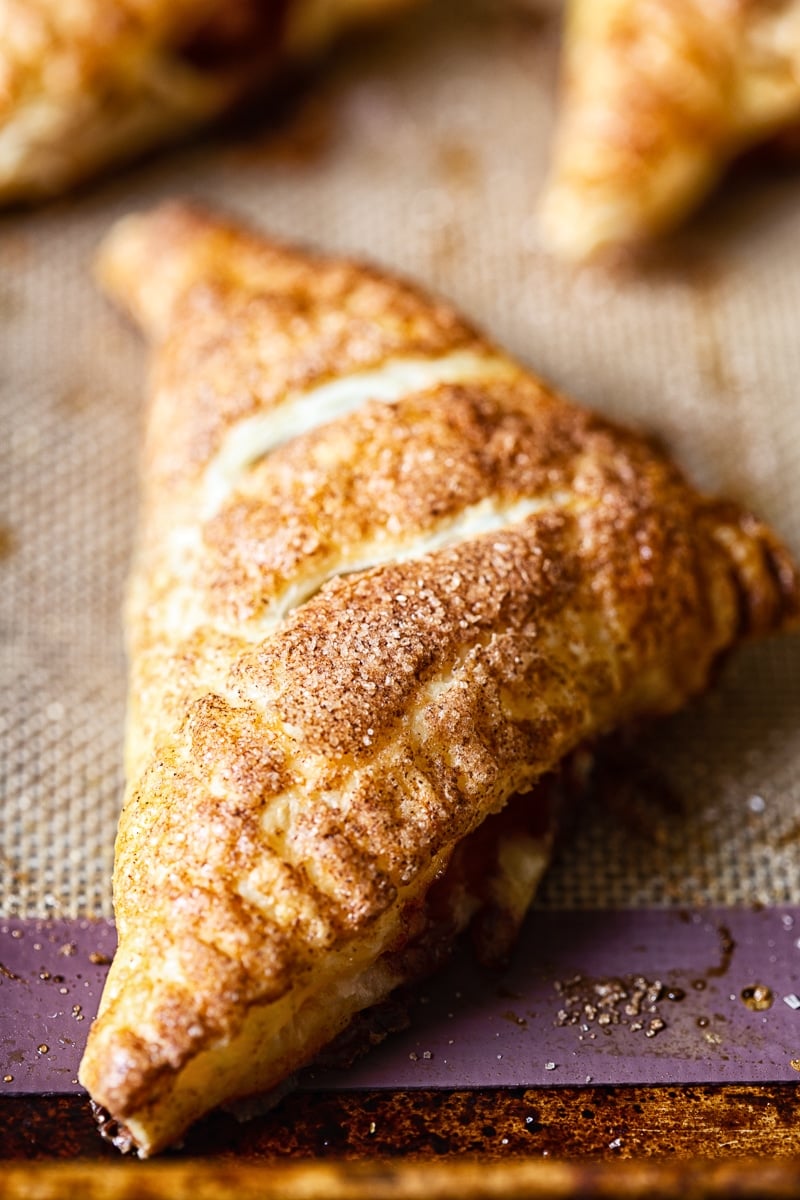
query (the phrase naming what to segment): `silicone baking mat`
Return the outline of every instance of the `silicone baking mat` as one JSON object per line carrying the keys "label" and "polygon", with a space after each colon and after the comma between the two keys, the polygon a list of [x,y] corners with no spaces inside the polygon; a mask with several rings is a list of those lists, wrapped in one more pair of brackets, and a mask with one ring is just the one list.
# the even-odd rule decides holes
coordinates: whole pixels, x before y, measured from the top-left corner
{"label": "silicone baking mat", "polygon": [[[530,914],[511,964],[501,972],[479,970],[467,946],[460,947],[446,970],[372,1015],[371,1028],[392,1031],[383,1044],[353,1064],[314,1064],[295,1078],[294,1085],[307,1092],[599,1085],[618,1084],[795,1083],[800,1069],[800,1002],[797,967],[800,907],[760,908],[537,911]],[[81,1092],[76,1076],[88,1024],[94,1014],[116,941],[112,922],[11,920],[0,923],[0,1071],[2,1095]]]}
{"label": "silicone baking mat", "polygon": [[[559,28],[553,5],[482,0],[440,0],[343,51],[289,101],[177,151],[158,156],[46,208],[0,216],[0,790],[0,918],[110,918],[112,848],[122,783],[120,764],[125,678],[118,616],[137,504],[136,459],[146,360],[138,337],[95,291],[89,274],[93,248],[116,216],[178,193],[223,206],[267,231],[379,262],[443,293],[541,374],[594,408],[656,433],[702,486],[736,497],[773,522],[800,554],[800,370],[799,171],[751,162],[663,252],[634,267],[576,270],[552,260],[540,243],[534,212],[547,161],[554,98]],[[629,745],[562,845],[537,903],[542,922],[548,912],[800,904],[800,638],[750,648],[730,664],[714,693]],[[782,968],[791,974],[800,951],[790,937],[781,942]]]}

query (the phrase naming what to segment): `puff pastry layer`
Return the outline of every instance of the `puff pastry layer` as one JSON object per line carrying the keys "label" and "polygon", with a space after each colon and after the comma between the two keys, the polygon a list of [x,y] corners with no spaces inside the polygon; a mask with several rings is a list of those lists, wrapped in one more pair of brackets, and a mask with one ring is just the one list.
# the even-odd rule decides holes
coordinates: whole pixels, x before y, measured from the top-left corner
{"label": "puff pastry layer", "polygon": [[789,0],[570,0],[566,22],[561,107],[558,118],[553,172],[543,200],[543,224],[550,243],[568,256],[584,258],[606,247],[639,241],[672,228],[712,188],[735,155],[800,120],[800,1]]}
{"label": "puff pastry layer", "polygon": [[[786,627],[800,611],[797,574],[771,531],[733,504],[702,497],[650,443],[571,404],[482,337],[447,306],[368,268],[293,251],[180,205],[125,219],[112,232],[100,257],[100,279],[142,326],[154,348],[153,382],[146,427],[141,539],[126,612],[131,671],[126,797],[117,840],[114,883],[119,945],[82,1065],[81,1081],[147,1155],[171,1143],[200,1114],[223,1101],[275,1087],[366,1009],[415,972],[414,951],[436,926],[430,901],[450,878],[444,936],[450,937],[490,901],[517,923],[540,875],[552,830],[547,781],[580,747],[629,722],[674,711],[707,685],[721,658],[742,638]],[[487,861],[474,867],[482,837]]]}

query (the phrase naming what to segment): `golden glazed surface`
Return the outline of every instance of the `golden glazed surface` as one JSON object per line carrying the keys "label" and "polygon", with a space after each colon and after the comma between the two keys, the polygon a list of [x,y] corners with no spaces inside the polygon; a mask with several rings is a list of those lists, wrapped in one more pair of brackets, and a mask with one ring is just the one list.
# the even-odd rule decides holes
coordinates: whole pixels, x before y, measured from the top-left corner
{"label": "golden glazed surface", "polygon": [[796,0],[570,0],[566,24],[561,104],[556,135],[554,167],[543,205],[544,228],[552,245],[572,257],[585,257],[604,247],[635,242],[671,228],[709,191],[736,154],[800,120],[800,2]]}
{"label": "golden glazed surface", "polygon": [[[673,711],[706,686],[719,660],[740,638],[782,628],[797,617],[800,600],[795,570],[773,534],[736,506],[702,497],[650,443],[571,404],[475,333],[450,308],[372,270],[287,249],[177,204],[119,223],[100,256],[100,278],[152,338],[155,359],[145,447],[141,541],[128,604],[131,687],[128,733],[128,787],[117,843],[114,887],[120,944],[81,1068],[81,1080],[148,1154],[171,1142],[196,1116],[225,1100],[275,1086],[406,975],[402,952],[419,933],[421,907],[458,847],[515,793],[528,793],[581,745],[633,720]],[[517,914],[536,885],[544,843],[533,835],[517,857],[509,840],[497,855]]]}
{"label": "golden glazed surface", "polygon": [[104,166],[169,140],[216,117],[270,78],[279,64],[317,54],[343,27],[407,5],[409,0],[217,0],[0,0],[0,202],[24,200],[61,191]]}

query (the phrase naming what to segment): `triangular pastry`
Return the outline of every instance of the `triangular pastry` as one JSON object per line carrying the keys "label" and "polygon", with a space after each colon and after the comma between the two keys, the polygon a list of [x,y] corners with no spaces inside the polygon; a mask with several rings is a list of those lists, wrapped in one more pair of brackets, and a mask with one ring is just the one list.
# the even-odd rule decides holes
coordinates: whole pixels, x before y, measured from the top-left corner
{"label": "triangular pastry", "polygon": [[598,737],[638,719],[672,712],[705,687],[720,661],[741,638],[783,628],[799,614],[798,580],[787,554],[768,529],[734,505],[705,498],[649,442],[572,405],[479,335],[447,306],[373,270],[288,249],[177,204],[121,221],[101,251],[100,278],[152,340],[155,362],[145,441],[142,531],[126,616],[132,677],[127,752],[128,787],[117,841],[114,883],[119,945],[80,1071],[81,1081],[146,1156],[176,1140],[195,1118],[219,1103],[275,1087],[405,979],[488,904],[518,924],[541,870],[549,839],[548,779]]}
{"label": "triangular pastry", "polygon": [[542,217],[549,243],[570,257],[584,258],[606,247],[639,241],[673,228],[714,185],[732,159],[742,151],[800,120],[800,0],[573,0],[569,2],[566,21],[563,74],[552,175],[544,195]]}
{"label": "triangular pastry", "polygon": [[409,5],[409,0],[0,0],[0,202],[25,200],[59,192],[101,168],[168,141],[220,115],[267,81],[281,64],[298,62],[318,53],[345,27]]}

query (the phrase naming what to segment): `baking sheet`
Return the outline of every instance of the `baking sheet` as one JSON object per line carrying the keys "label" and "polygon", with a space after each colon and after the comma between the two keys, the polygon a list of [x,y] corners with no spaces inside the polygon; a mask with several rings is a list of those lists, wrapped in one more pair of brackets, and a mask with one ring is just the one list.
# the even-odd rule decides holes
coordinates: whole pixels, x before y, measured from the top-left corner
{"label": "baking sheet", "polygon": [[[265,113],[167,156],[160,156],[44,209],[0,217],[0,629],[0,917],[110,919],[111,853],[120,796],[124,668],[118,613],[136,511],[135,465],[145,370],[139,338],[95,293],[88,271],[93,249],[114,217],[179,192],[231,210],[267,231],[377,261],[445,294],[521,358],[592,407],[657,433],[702,486],[736,497],[773,522],[800,553],[800,418],[798,412],[800,278],[795,251],[800,235],[800,174],[752,163],[666,250],[639,267],[575,271],[552,260],[540,244],[533,210],[547,160],[559,31],[549,5],[444,0],[344,53],[274,118]],[[541,912],[800,904],[800,641],[796,637],[749,649],[731,664],[715,693],[624,749],[617,778],[584,810],[548,877],[537,905]]]}

